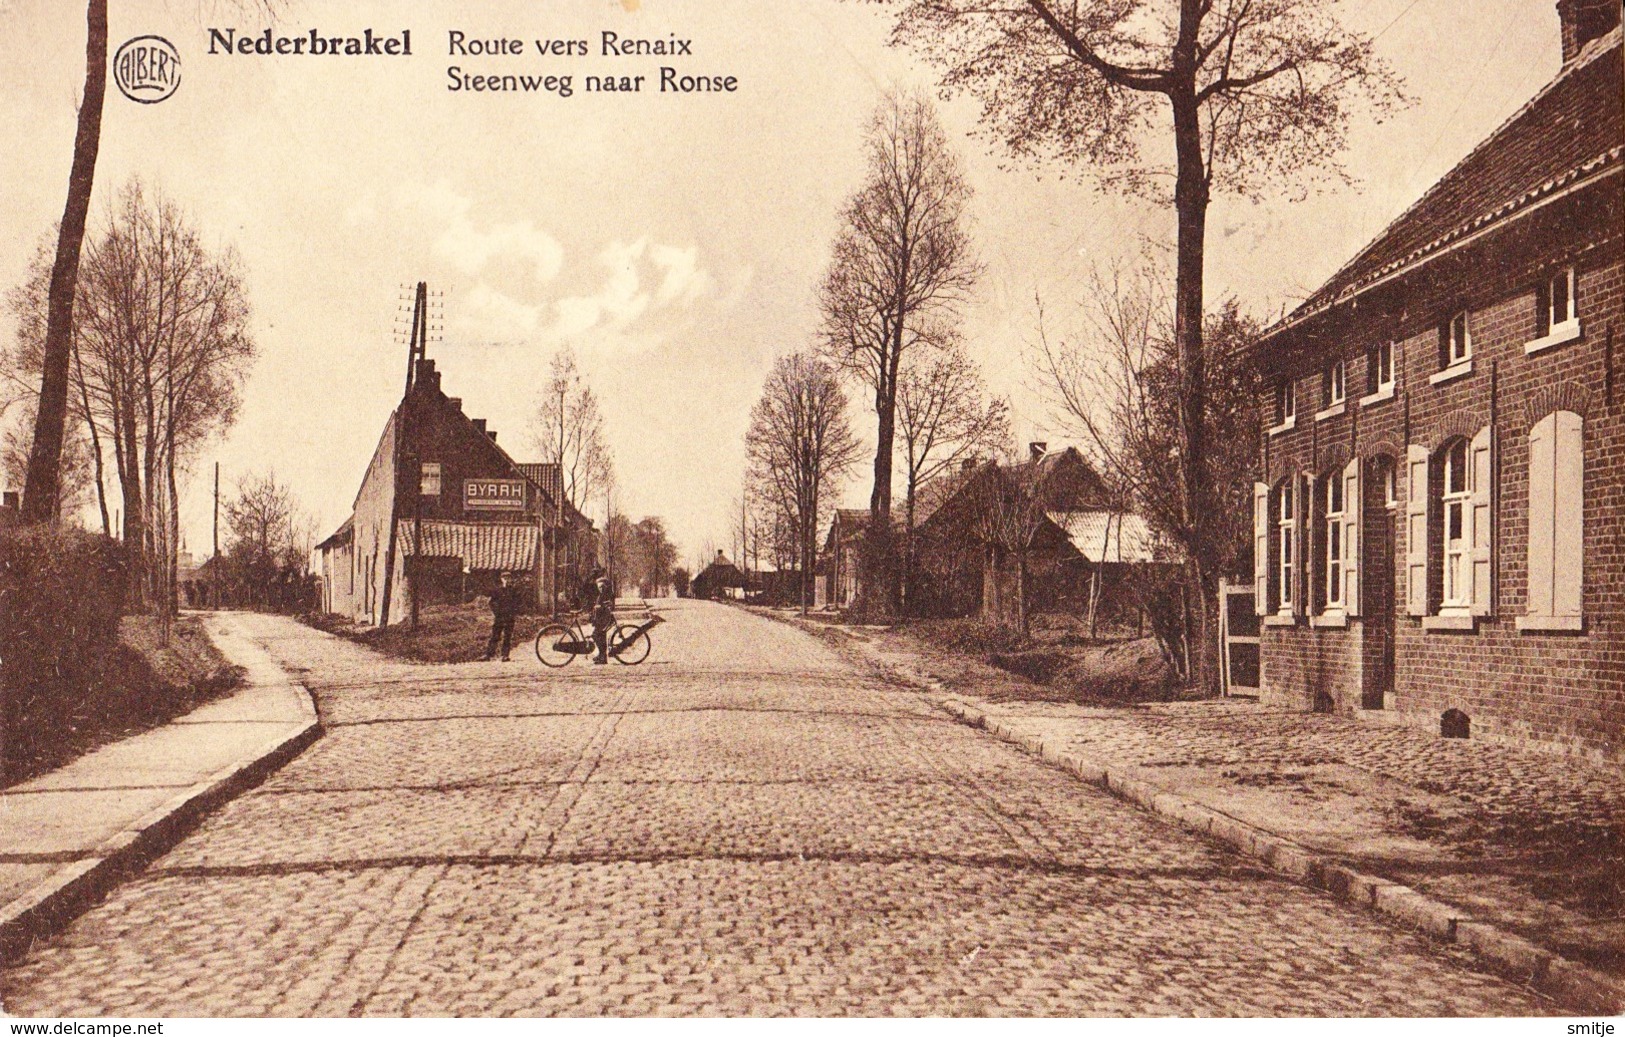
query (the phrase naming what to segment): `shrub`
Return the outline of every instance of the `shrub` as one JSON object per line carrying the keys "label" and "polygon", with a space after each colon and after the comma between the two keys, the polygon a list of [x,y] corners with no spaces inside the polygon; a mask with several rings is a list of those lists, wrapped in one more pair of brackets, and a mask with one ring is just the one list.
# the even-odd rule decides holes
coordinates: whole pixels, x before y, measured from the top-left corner
{"label": "shrub", "polygon": [[17,770],[22,761],[36,758],[45,744],[95,720],[107,705],[98,698],[110,693],[101,677],[116,655],[126,573],[122,546],[113,540],[79,531],[38,527],[0,532],[0,726],[0,781]]}

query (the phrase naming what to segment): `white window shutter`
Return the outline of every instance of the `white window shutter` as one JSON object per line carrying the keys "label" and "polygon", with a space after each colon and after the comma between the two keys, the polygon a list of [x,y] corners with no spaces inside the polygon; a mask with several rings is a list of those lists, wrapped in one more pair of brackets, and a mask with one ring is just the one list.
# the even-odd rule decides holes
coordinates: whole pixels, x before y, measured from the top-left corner
{"label": "white window shutter", "polygon": [[1269,591],[1270,556],[1269,551],[1270,509],[1270,490],[1266,483],[1254,482],[1254,560],[1255,614],[1262,616],[1270,612]]}
{"label": "white window shutter", "polygon": [[1429,595],[1427,583],[1428,563],[1428,451],[1423,445],[1408,445],[1406,459],[1407,479],[1406,532],[1407,614],[1414,616],[1425,616],[1428,610]]}
{"label": "white window shutter", "polygon": [[1577,413],[1562,411],[1555,415],[1553,558],[1553,609],[1556,616],[1577,616],[1582,615],[1584,490],[1583,421]]}
{"label": "white window shutter", "polygon": [[1360,616],[1360,576],[1361,556],[1360,533],[1362,524],[1363,500],[1361,493],[1361,460],[1357,457],[1350,460],[1342,472],[1344,517],[1342,521],[1342,555],[1343,600],[1345,612],[1350,616]]}
{"label": "white window shutter", "polygon": [[1553,586],[1555,563],[1555,532],[1554,527],[1556,492],[1555,476],[1556,414],[1539,421],[1529,432],[1528,593],[1527,614],[1539,616],[1553,616]]}
{"label": "white window shutter", "polygon": [[1301,618],[1309,614],[1312,583],[1311,557],[1314,540],[1310,524],[1314,511],[1312,504],[1314,499],[1315,479],[1311,473],[1302,473],[1295,501],[1297,513],[1293,531],[1295,564],[1294,573],[1297,585],[1294,600],[1294,613]]}
{"label": "white window shutter", "polygon": [[1469,471],[1471,475],[1471,547],[1472,577],[1471,614],[1488,615],[1492,613],[1493,495],[1492,491],[1493,473],[1491,461],[1491,428],[1485,425],[1474,437],[1469,447]]}

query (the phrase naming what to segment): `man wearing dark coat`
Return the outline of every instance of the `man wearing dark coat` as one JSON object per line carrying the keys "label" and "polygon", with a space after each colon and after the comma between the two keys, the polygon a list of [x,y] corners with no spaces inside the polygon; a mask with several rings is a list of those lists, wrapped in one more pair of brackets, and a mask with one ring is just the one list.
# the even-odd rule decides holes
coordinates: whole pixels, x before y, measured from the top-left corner
{"label": "man wearing dark coat", "polygon": [[490,605],[493,615],[492,627],[484,655],[484,660],[491,660],[501,638],[502,661],[509,661],[515,618],[522,604],[522,596],[519,588],[513,586],[510,573],[505,571],[499,577],[500,585],[490,596]]}

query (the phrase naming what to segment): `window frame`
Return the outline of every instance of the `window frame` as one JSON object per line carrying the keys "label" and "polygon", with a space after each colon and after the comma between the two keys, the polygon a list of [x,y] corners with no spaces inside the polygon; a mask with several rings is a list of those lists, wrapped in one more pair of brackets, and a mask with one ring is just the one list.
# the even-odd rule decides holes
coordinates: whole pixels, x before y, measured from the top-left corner
{"label": "window frame", "polygon": [[1284,615],[1295,614],[1294,578],[1296,566],[1299,561],[1295,543],[1297,526],[1295,477],[1290,475],[1281,480],[1275,491],[1275,509],[1276,543],[1274,564],[1277,584],[1277,612]]}
{"label": "window frame", "polygon": [[[421,461],[420,466],[420,483],[419,496],[441,497],[443,490],[443,467],[441,462]],[[429,488],[432,483],[433,489]]]}
{"label": "window frame", "polygon": [[1295,382],[1289,378],[1283,378],[1276,381],[1273,392],[1272,413],[1274,422],[1267,431],[1272,434],[1289,430],[1295,427]]}
{"label": "window frame", "polygon": [[[1468,311],[1462,310],[1452,316],[1446,323],[1444,361],[1441,366],[1443,370],[1463,364],[1470,363],[1473,357]],[[1459,325],[1460,337],[1456,333]]]}
{"label": "window frame", "polygon": [[[1342,613],[1348,604],[1344,599],[1345,582],[1343,569],[1347,554],[1347,545],[1343,542],[1348,503],[1345,498],[1343,472],[1338,468],[1320,479],[1323,486],[1320,518],[1323,532],[1323,570],[1321,574],[1324,584],[1322,613]],[[1334,493],[1336,507],[1334,511]]]}
{"label": "window frame", "polygon": [[[1577,266],[1571,264],[1549,273],[1536,289],[1535,338],[1526,343],[1524,349],[1526,354],[1534,354],[1581,338],[1583,329],[1579,318]],[[1565,315],[1559,321],[1554,306],[1557,296],[1552,287],[1560,282],[1563,286],[1563,296],[1565,303]]]}
{"label": "window frame", "polygon": [[[1440,559],[1442,563],[1439,615],[1464,615],[1470,612],[1473,597],[1471,512],[1473,493],[1468,440],[1459,437],[1450,441],[1440,452]],[[1460,536],[1451,538],[1451,522],[1454,513]],[[1460,489],[1452,489],[1451,483],[1459,475]]]}

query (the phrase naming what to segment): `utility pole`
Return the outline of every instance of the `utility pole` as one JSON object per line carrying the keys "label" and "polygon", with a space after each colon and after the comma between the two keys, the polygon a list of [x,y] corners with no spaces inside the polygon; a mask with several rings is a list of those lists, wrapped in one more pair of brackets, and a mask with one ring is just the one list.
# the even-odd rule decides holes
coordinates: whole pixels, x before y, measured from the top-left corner
{"label": "utility pole", "polygon": [[220,549],[219,542],[220,481],[220,465],[218,461],[214,464],[214,498],[213,521],[213,546],[212,557],[218,558]]}
{"label": "utility pole", "polygon": [[[417,362],[422,356],[422,343],[419,330],[426,328],[426,282],[418,282],[413,310],[405,385],[401,404],[395,415],[392,458],[393,491],[391,495],[390,520],[386,543],[384,576],[378,626],[382,629],[388,625],[394,566],[396,557],[400,511],[402,449],[404,444],[404,426],[407,420]],[[412,483],[413,493],[421,504],[421,469]]]}

